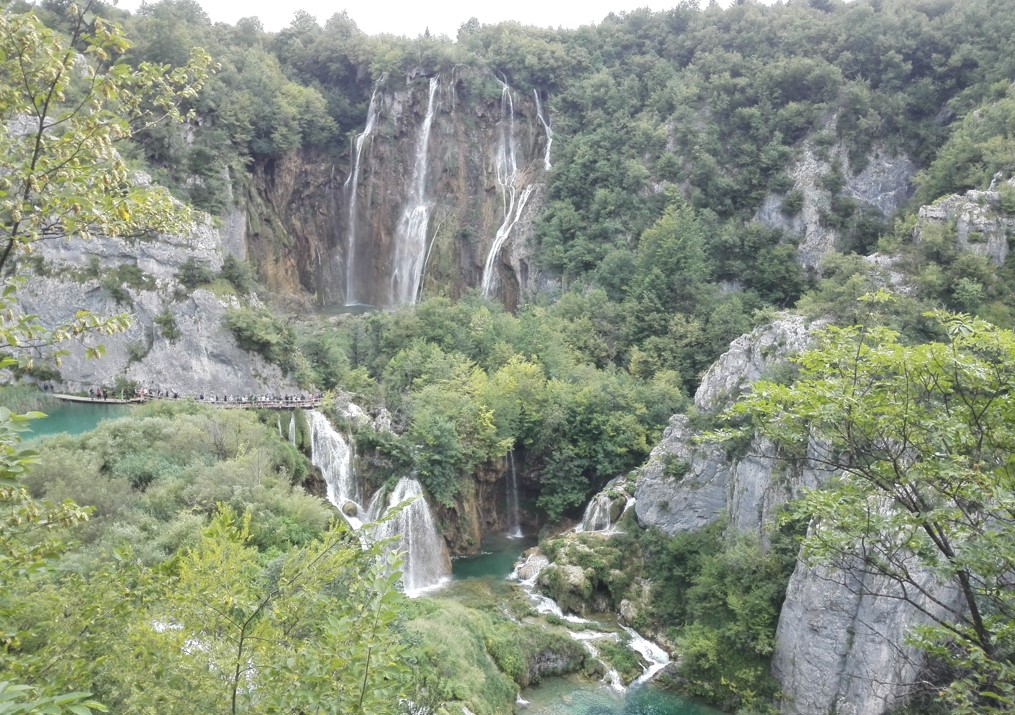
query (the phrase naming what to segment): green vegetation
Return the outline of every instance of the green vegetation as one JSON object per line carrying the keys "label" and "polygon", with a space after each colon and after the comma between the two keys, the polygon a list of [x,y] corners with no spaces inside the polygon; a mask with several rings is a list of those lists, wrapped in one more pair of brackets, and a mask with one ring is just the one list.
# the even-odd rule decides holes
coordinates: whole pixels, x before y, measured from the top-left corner
{"label": "green vegetation", "polygon": [[[933,610],[922,609],[931,623],[918,629],[912,640],[927,653],[953,669],[955,679],[939,693],[955,712],[1009,712],[1015,704],[1015,666],[1011,616],[1015,603],[1009,581],[1015,562],[1011,541],[1012,498],[1010,460],[1015,448],[1010,409],[1015,363],[1015,334],[966,315],[932,314],[942,340],[908,346],[897,332],[875,324],[828,329],[820,335],[818,347],[796,358],[802,374],[792,386],[761,383],[733,412],[751,418],[751,427],[789,447],[810,440],[822,445],[819,459],[842,473],[823,488],[808,491],[794,510],[821,525],[804,540],[804,555],[810,562],[859,569],[886,579],[907,602],[918,608],[924,595],[949,587],[960,597],[954,607],[942,599]],[[869,301],[882,301],[886,296],[874,294]]]}
{"label": "green vegetation", "polygon": [[[659,633],[675,645],[679,663],[675,686],[682,691],[727,708],[763,708],[776,695],[778,686],[769,674],[769,661],[774,647],[776,624],[788,581],[796,561],[798,545],[791,526],[770,535],[772,545],[762,548],[755,535],[726,533],[723,523],[715,523],[703,530],[667,537],[656,531],[639,531],[631,516],[618,533],[606,538],[599,534],[571,534],[544,542],[543,550],[554,563],[540,574],[540,586],[564,608],[581,613],[617,609],[625,598],[637,610],[633,625],[644,633]],[[603,644],[604,655],[626,678],[641,671],[632,653],[621,643]]]}
{"label": "green vegetation", "polygon": [[[414,309],[305,323],[276,315],[254,300],[228,313],[227,324],[244,348],[261,354],[308,387],[351,391],[369,407],[389,409],[396,431],[357,435],[374,481],[414,471],[448,513],[472,493],[474,477],[512,453],[531,482],[533,503],[551,522],[572,515],[608,480],[641,464],[669,416],[685,406],[704,369],[738,336],[786,306],[849,325],[865,318],[856,298],[888,283],[906,292],[884,315],[889,328],[830,330],[820,348],[761,384],[737,414],[796,454],[806,427],[826,438],[846,476],[794,506],[798,519],[821,519],[806,544],[812,561],[827,564],[875,543],[881,556],[867,565],[909,587],[908,557],[956,588],[966,607],[916,634],[920,647],[950,668],[941,692],[957,713],[1014,708],[1011,623],[1009,375],[1015,338],[972,317],[927,318],[927,306],[943,306],[1012,326],[1013,269],[957,250],[954,226],[921,227],[904,217],[892,227],[853,196],[848,182],[879,150],[917,163],[917,202],[985,185],[1015,167],[1015,6],[1011,0],[838,0],[631,12],[570,32],[466,22],[456,39],[368,37],[342,12],[321,24],[302,11],[283,32],[266,34],[257,19],[215,25],[192,0],[162,0],[132,16],[100,3],[44,2],[29,14],[20,2],[0,14],[0,116],[26,118],[25,129],[0,136],[0,367],[40,375],[32,357],[49,342],[123,328],[126,318],[79,315],[68,325],[45,331],[32,316],[11,317],[18,260],[51,271],[27,251],[41,237],[102,234],[138,237],[181,228],[190,216],[158,183],[202,210],[247,207],[280,252],[296,243],[264,196],[273,171],[300,151],[346,155],[350,135],[362,128],[371,91],[454,71],[462,95],[482,102],[499,97],[495,76],[545,97],[557,136],[534,260],[563,286],[551,304],[535,301],[514,315],[481,300],[429,299]],[[305,458],[250,415],[157,405],[85,437],[50,439],[39,455],[20,446],[21,411],[38,407],[28,393],[3,390],[0,423],[0,665],[0,710],[98,711],[90,692],[116,711],[378,711],[403,698],[434,705],[463,704],[478,714],[505,712],[517,687],[538,680],[542,654],[562,654],[568,670],[583,668],[584,652],[565,635],[449,601],[407,604],[394,592],[388,566],[328,522],[332,512],[300,488],[311,472]],[[773,533],[771,548],[713,529],[666,539],[631,531],[608,540],[586,535],[547,543],[558,566],[545,571],[543,585],[574,611],[636,602],[638,626],[663,633],[680,647],[681,688],[726,706],[763,709],[776,690],[767,673],[776,617],[797,550],[790,536]],[[806,199],[790,171],[805,149],[831,168],[819,181],[821,223],[841,236],[816,282],[796,262],[794,237],[753,220],[765,197],[781,196],[784,219],[800,215]],[[244,297],[256,287],[254,267],[227,257],[218,273],[192,259],[179,268],[181,285]],[[134,266],[104,271],[96,260],[77,271],[122,305],[155,282]],[[627,675],[637,667],[620,643],[603,647],[607,659]],[[154,320],[170,342],[180,330],[167,307]],[[890,267],[876,268],[859,256],[877,248],[892,255]],[[1013,190],[1000,186],[1000,212],[1015,212]],[[151,168],[157,184],[133,181],[132,166]],[[664,474],[679,481],[689,465],[670,459]],[[752,436],[743,430],[727,453],[743,452]],[[112,20],[122,20],[138,42],[131,47]],[[870,502],[894,505],[872,516]]]}
{"label": "green vegetation", "polygon": [[409,310],[344,317],[329,326],[315,322],[290,325],[264,311],[251,308],[230,312],[228,320],[241,343],[293,370],[310,385],[357,391],[359,402],[390,409],[398,436],[364,434],[365,446],[406,471],[414,469],[437,502],[451,506],[475,473],[515,449],[523,468],[541,474],[537,503],[553,520],[577,510],[608,480],[641,464],[669,416],[684,404],[680,382],[667,370],[645,378],[609,365],[601,368],[590,364],[588,354],[576,340],[581,331],[569,317],[571,302],[549,308],[535,305],[515,316],[485,301],[464,300],[456,304],[435,297]]}

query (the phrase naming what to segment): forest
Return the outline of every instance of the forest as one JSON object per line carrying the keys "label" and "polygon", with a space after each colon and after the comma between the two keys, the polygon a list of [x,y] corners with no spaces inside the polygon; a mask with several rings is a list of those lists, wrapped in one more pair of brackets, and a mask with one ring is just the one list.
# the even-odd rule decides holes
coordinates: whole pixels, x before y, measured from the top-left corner
{"label": "forest", "polygon": [[[399,559],[382,542],[365,544],[328,500],[309,415],[262,411],[218,410],[191,400],[149,403],[83,434],[31,439],[31,424],[58,403],[33,386],[69,380],[79,341],[94,360],[145,311],[153,314],[110,391],[131,391],[161,378],[143,375],[152,346],[178,347],[192,329],[179,307],[207,294],[220,303],[225,335],[295,390],[324,394],[334,427],[355,443],[354,469],[370,493],[391,492],[406,474],[419,481],[452,557],[476,556],[489,532],[505,528],[501,497],[489,496],[517,466],[522,522],[550,563],[537,584],[568,613],[616,612],[619,624],[653,635],[675,660],[658,681],[730,713],[798,713],[779,655],[794,581],[804,567],[849,575],[874,595],[897,596],[921,613],[896,648],[919,666],[877,712],[1001,713],[1015,708],[1011,413],[1015,312],[1008,240],[1015,227],[1015,6],[1011,0],[834,0],[639,10],[571,31],[466,21],[454,37],[365,35],[344,11],[323,19],[298,10],[287,29],[268,33],[256,18],[214,24],[195,0],[160,0],[130,14],[104,2],[16,1],[0,12],[0,284],[0,712],[512,713],[520,690],[564,672],[635,679],[642,668],[622,631],[594,657],[573,637],[578,628],[564,617],[540,617],[522,595],[480,590],[410,600],[402,591]],[[360,144],[369,139],[364,195],[381,195],[387,172],[408,174],[407,133],[395,120],[368,130],[379,105],[419,120],[431,79],[447,82],[436,122],[432,221],[417,294],[407,304],[360,311],[332,300],[327,263],[350,258],[355,213]],[[786,491],[752,534],[727,504],[699,528],[672,532],[646,521],[641,481],[656,467],[674,491],[699,489],[703,449],[730,467],[775,454],[770,480]],[[535,129],[520,143],[538,187],[492,285],[479,283],[488,197],[497,194],[471,137],[503,130],[505,98]],[[231,215],[243,217],[245,248],[212,262],[198,250],[156,271],[136,259],[112,268],[105,254],[61,265],[49,248],[73,237],[152,244],[200,225],[223,233]],[[727,350],[790,316],[803,316],[812,336],[796,357],[772,347],[747,387],[708,403]],[[18,302],[46,279],[97,291],[109,309],[77,311],[60,320]],[[638,497],[615,534],[571,533],[598,495]],[[681,451],[661,449],[682,424],[691,436]],[[806,482],[815,464],[835,474],[819,485]],[[336,409],[354,402],[370,421]]]}

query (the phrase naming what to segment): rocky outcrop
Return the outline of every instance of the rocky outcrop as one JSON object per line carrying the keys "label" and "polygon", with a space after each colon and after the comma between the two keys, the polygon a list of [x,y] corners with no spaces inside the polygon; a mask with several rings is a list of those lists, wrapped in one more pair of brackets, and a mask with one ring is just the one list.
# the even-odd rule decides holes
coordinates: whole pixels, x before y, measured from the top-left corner
{"label": "rocky outcrop", "polygon": [[[297,388],[274,366],[240,348],[223,320],[228,308],[240,306],[236,296],[221,297],[206,289],[186,290],[176,275],[187,260],[216,272],[222,265],[221,238],[209,220],[196,223],[188,236],[163,236],[142,240],[102,237],[86,240],[78,238],[39,241],[30,263],[26,264],[28,279],[18,293],[18,311],[38,316],[39,323],[51,328],[71,322],[78,310],[87,310],[97,316],[125,314],[131,319],[127,330],[109,335],[83,336],[54,347],[67,351],[59,367],[61,389],[83,392],[94,386],[112,386],[121,381],[134,381],[150,389],[177,390],[181,395],[222,394],[240,395],[294,392]],[[105,346],[105,356],[100,360],[85,359],[89,341]]]}
{"label": "rocky outcrop", "polygon": [[[875,211],[884,217],[891,217],[911,197],[911,182],[917,168],[908,157],[890,154],[885,149],[875,149],[863,170],[852,171],[846,148],[839,142],[828,148],[819,146],[813,137],[804,141],[800,158],[787,172],[793,180],[793,189],[803,201],[789,214],[786,203],[787,194],[769,194],[754,218],[767,226],[781,229],[799,238],[798,259],[803,266],[812,272],[819,273],[821,260],[835,249],[840,237],[837,230],[827,225],[823,217],[831,211],[833,196],[821,181],[835,170],[836,165],[841,168],[842,182],[841,195],[854,199],[862,206]],[[833,121],[821,133],[826,135],[835,130]]]}
{"label": "rocky outcrop", "polygon": [[742,530],[763,532],[775,510],[803,486],[816,484],[819,478],[816,468],[807,462],[791,463],[781,457],[769,441],[757,438],[739,448],[697,443],[695,422],[706,423],[720,410],[731,404],[756,380],[775,371],[779,365],[788,365],[786,358],[807,347],[811,328],[800,316],[787,316],[734,341],[728,350],[707,370],[696,393],[694,403],[698,416],[674,415],[660,443],[652,452],[638,479],[635,510],[640,524],[659,528],[669,534],[700,529],[728,514],[732,527]]}
{"label": "rocky outcrop", "polygon": [[907,596],[917,599],[918,608],[905,599],[901,587],[882,576],[872,575],[857,567],[811,567],[799,562],[791,578],[779,622],[771,671],[781,685],[783,696],[780,711],[786,715],[881,715],[901,706],[925,664],[920,652],[905,641],[912,629],[930,621],[919,609],[939,615],[957,608],[958,593],[924,575],[921,585],[929,595],[920,595],[910,588]]}
{"label": "rocky outcrop", "polygon": [[[961,195],[956,194],[945,196],[931,204],[920,208],[914,234],[915,241],[927,240],[931,234],[944,232],[949,237],[953,236],[959,250],[985,257],[998,266],[1003,265],[1009,252],[1009,238],[1015,235],[1015,213],[1007,212],[1002,205],[1002,190],[996,178],[987,191],[971,190]],[[1007,190],[1015,192],[1015,178],[1006,182]]]}
{"label": "rocky outcrop", "polygon": [[[929,596],[920,598],[916,606],[904,600],[897,584],[863,571],[854,561],[837,566],[812,567],[800,561],[792,575],[780,616],[771,669],[784,694],[780,710],[787,715],[881,715],[902,704],[925,665],[920,653],[905,642],[909,633],[927,620],[924,614],[957,609],[954,592],[925,575],[920,579]],[[806,487],[815,487],[831,475],[813,458],[821,451],[814,445],[800,459],[786,460],[771,442],[756,436],[748,444],[720,446],[696,443],[695,437],[715,413],[732,403],[757,380],[778,370],[788,356],[808,347],[810,328],[800,318],[787,317],[732,342],[730,349],[707,372],[695,396],[696,417],[676,415],[642,470],[637,486],[636,514],[641,525],[657,527],[669,534],[696,530],[725,517],[731,529],[756,533],[763,544],[776,509]],[[637,615],[637,606],[632,601],[624,605],[630,617]]]}

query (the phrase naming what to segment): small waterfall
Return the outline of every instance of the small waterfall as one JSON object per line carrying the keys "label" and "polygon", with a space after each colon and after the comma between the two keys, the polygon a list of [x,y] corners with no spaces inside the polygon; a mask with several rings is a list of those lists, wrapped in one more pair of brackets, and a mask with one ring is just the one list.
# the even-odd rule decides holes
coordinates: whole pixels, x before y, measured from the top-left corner
{"label": "small waterfall", "polygon": [[580,524],[575,527],[575,532],[588,532],[609,531],[611,526],[610,512],[614,500],[603,491],[594,496],[587,506]]}
{"label": "small waterfall", "polygon": [[[297,434],[296,430],[295,411],[291,415],[290,421],[288,427],[288,440],[291,445],[296,446],[296,442]],[[280,427],[280,436],[281,434],[281,425]]]}
{"label": "small waterfall", "polygon": [[509,453],[509,468],[507,486],[507,494],[508,538],[521,538],[523,534],[520,524],[520,515],[516,472],[513,454],[513,449]]}
{"label": "small waterfall", "polygon": [[376,531],[377,538],[397,537],[397,548],[403,553],[403,584],[407,595],[414,596],[443,584],[450,576],[450,561],[444,541],[437,532],[433,519],[423,495],[422,486],[417,480],[404,476],[397,484],[388,501],[388,509],[404,501],[411,500],[394,518],[379,525]]}
{"label": "small waterfall", "polygon": [[352,449],[340,433],[336,432],[326,417],[315,409],[307,413],[311,434],[311,461],[321,470],[327,485],[327,499],[346,517],[350,516],[346,513],[347,504],[351,502],[356,506],[356,515],[362,518],[362,509],[360,505],[360,490],[352,468]]}
{"label": "small waterfall", "polygon": [[[607,670],[603,680],[618,692],[625,692],[626,688],[618,672],[602,660],[599,650],[592,643],[605,640],[620,641],[619,633],[599,629],[603,626],[595,621],[564,613],[554,600],[538,592],[537,583],[540,574],[550,563],[545,555],[534,550],[523,561],[519,561],[509,578],[518,581],[536,612],[545,615],[552,615],[574,624],[591,626],[582,632],[572,629],[567,632],[571,638],[581,643],[593,658],[600,661]],[[666,651],[643,637],[630,627],[619,625],[629,637],[626,646],[641,656],[643,671],[633,684],[641,684],[650,680],[671,661]]]}
{"label": "small waterfall", "polygon": [[281,424],[281,418],[279,414],[277,417],[277,427],[280,440],[281,439],[285,438],[284,437]]}
{"label": "small waterfall", "polygon": [[548,115],[544,114],[538,90],[534,89],[534,93],[537,110],[537,116],[544,129],[546,140],[546,145],[544,153],[544,169],[549,172],[552,168],[550,160],[553,137],[553,130]]}
{"label": "small waterfall", "polygon": [[510,88],[505,82],[498,80],[502,86],[501,105],[501,115],[495,159],[496,178],[501,190],[504,212],[504,218],[496,233],[485,263],[481,281],[481,292],[484,297],[491,298],[496,272],[496,261],[513,227],[520,219],[526,203],[533,190],[533,186],[525,186],[519,196],[518,187],[520,176],[517,160],[513,98]]}
{"label": "small waterfall", "polygon": [[629,627],[621,626],[630,637],[629,647],[640,654],[648,665],[640,676],[636,679],[634,684],[640,684],[648,681],[671,662],[668,653],[657,645],[646,639]]}
{"label": "small waterfall", "polygon": [[357,228],[357,200],[360,170],[360,164],[363,146],[372,133],[377,119],[377,99],[378,91],[375,87],[370,100],[366,124],[363,132],[357,136],[355,144],[355,156],[353,171],[347,179],[344,186],[349,192],[348,203],[349,207],[347,227],[346,280],[346,296],[345,305],[357,305],[359,301],[355,279],[357,275],[356,256]]}
{"label": "small waterfall", "polygon": [[395,247],[390,288],[390,305],[414,304],[417,300],[426,250],[430,207],[426,199],[426,183],[428,171],[428,152],[430,133],[436,106],[435,100],[439,86],[439,75],[430,79],[427,111],[416,141],[415,159],[409,196],[395,235]]}

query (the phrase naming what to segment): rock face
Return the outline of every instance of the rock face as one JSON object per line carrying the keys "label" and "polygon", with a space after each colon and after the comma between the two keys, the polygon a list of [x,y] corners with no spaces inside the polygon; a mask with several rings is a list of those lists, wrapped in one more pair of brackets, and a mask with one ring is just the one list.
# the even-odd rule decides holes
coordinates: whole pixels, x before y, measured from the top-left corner
{"label": "rock face", "polygon": [[[107,350],[102,360],[85,359],[85,344],[70,340],[59,347],[69,351],[60,364],[61,389],[84,391],[94,386],[113,386],[119,380],[135,381],[150,389],[176,390],[182,395],[239,395],[296,392],[295,386],[274,366],[240,348],[223,321],[228,308],[240,305],[235,297],[220,298],[205,288],[187,292],[175,276],[188,258],[215,272],[222,265],[222,246],[218,231],[208,221],[196,224],[188,236],[161,236],[153,240],[133,241],[117,238],[47,240],[37,243],[26,283],[18,293],[18,311],[36,315],[42,324],[51,327],[67,323],[82,308],[102,317],[124,313],[130,317],[130,327],[124,332],[95,337]],[[122,284],[108,278],[129,269],[132,279]]]}
{"label": "rock face", "polygon": [[[731,455],[720,446],[695,444],[696,430],[687,416],[676,414],[642,470],[637,484],[635,509],[640,525],[647,527],[654,526],[669,534],[700,529],[728,513],[734,528],[761,533],[777,507],[806,485],[815,485],[818,480],[817,469],[808,466],[788,476],[786,462],[779,459],[773,444],[756,438],[742,454]],[[707,371],[695,395],[695,407],[701,420],[733,403],[754,382],[808,344],[810,329],[799,316],[787,316],[734,341],[728,350]]]}
{"label": "rock face", "polygon": [[[858,568],[809,567],[800,562],[792,576],[780,616],[771,671],[781,685],[784,697],[780,710],[787,715],[881,715],[900,706],[919,675],[923,661],[919,652],[905,642],[908,631],[930,620],[910,604],[900,598],[901,588],[882,577],[864,573]],[[957,608],[958,593],[925,577],[923,584],[938,605],[928,597],[921,598],[918,606],[938,615]]]}
{"label": "rock face", "polygon": [[[875,150],[862,170],[855,172],[851,169],[847,150],[840,142],[829,148],[822,148],[811,138],[803,142],[802,154],[799,160],[788,172],[794,183],[793,188],[802,195],[802,206],[793,216],[786,216],[783,210],[785,195],[771,194],[764,201],[755,218],[767,226],[784,230],[799,237],[798,258],[803,266],[813,272],[818,272],[822,258],[835,249],[839,236],[835,229],[825,225],[821,215],[830,211],[832,196],[822,185],[822,178],[833,172],[833,165],[837,164],[842,167],[843,185],[841,194],[886,217],[891,217],[911,196],[911,181],[917,167],[906,157],[889,154],[881,149]],[[834,123],[830,123],[822,134],[834,131]]]}
{"label": "rock face", "polygon": [[[918,609],[900,599],[898,588],[884,579],[863,573],[857,566],[811,568],[800,562],[792,575],[778,625],[772,670],[784,693],[780,711],[789,715],[881,715],[901,705],[924,664],[918,652],[905,643],[906,634],[926,620]],[[817,486],[830,475],[810,459],[783,460],[773,444],[759,437],[736,449],[694,443],[698,430],[690,418],[677,414],[643,468],[637,485],[635,509],[640,525],[658,527],[669,535],[698,529],[726,517],[730,528],[756,533],[763,544],[775,510],[803,488]],[[799,317],[787,317],[733,341],[729,350],[708,370],[695,396],[696,420],[704,421],[734,401],[756,380],[772,372],[790,355],[807,347],[810,330]],[[938,606],[929,598],[919,605],[925,609],[955,609],[956,595],[948,588],[932,582],[928,576],[924,583]]]}
{"label": "rock face", "polygon": [[547,100],[529,87],[506,87],[490,74],[464,69],[446,76],[410,78],[402,87],[391,81],[374,92],[365,126],[346,154],[297,153],[255,168],[255,190],[247,197],[249,254],[270,289],[309,292],[322,304],[360,303],[386,307],[412,301],[413,283],[405,274],[418,274],[415,298],[440,295],[456,298],[471,288],[480,288],[488,272],[489,294],[513,308],[529,293],[553,287],[553,280],[536,270],[528,237],[545,203],[545,187],[550,139]]}
{"label": "rock face", "polygon": [[[962,195],[948,195],[931,204],[920,208],[914,238],[918,241],[925,240],[934,230],[953,233],[958,248],[963,251],[986,257],[997,266],[1003,265],[1009,252],[1009,237],[1015,235],[1015,214],[1006,212],[1001,205],[1001,194],[996,180],[987,191],[971,190]],[[1007,182],[1007,187],[1015,189],[1015,178]]]}

